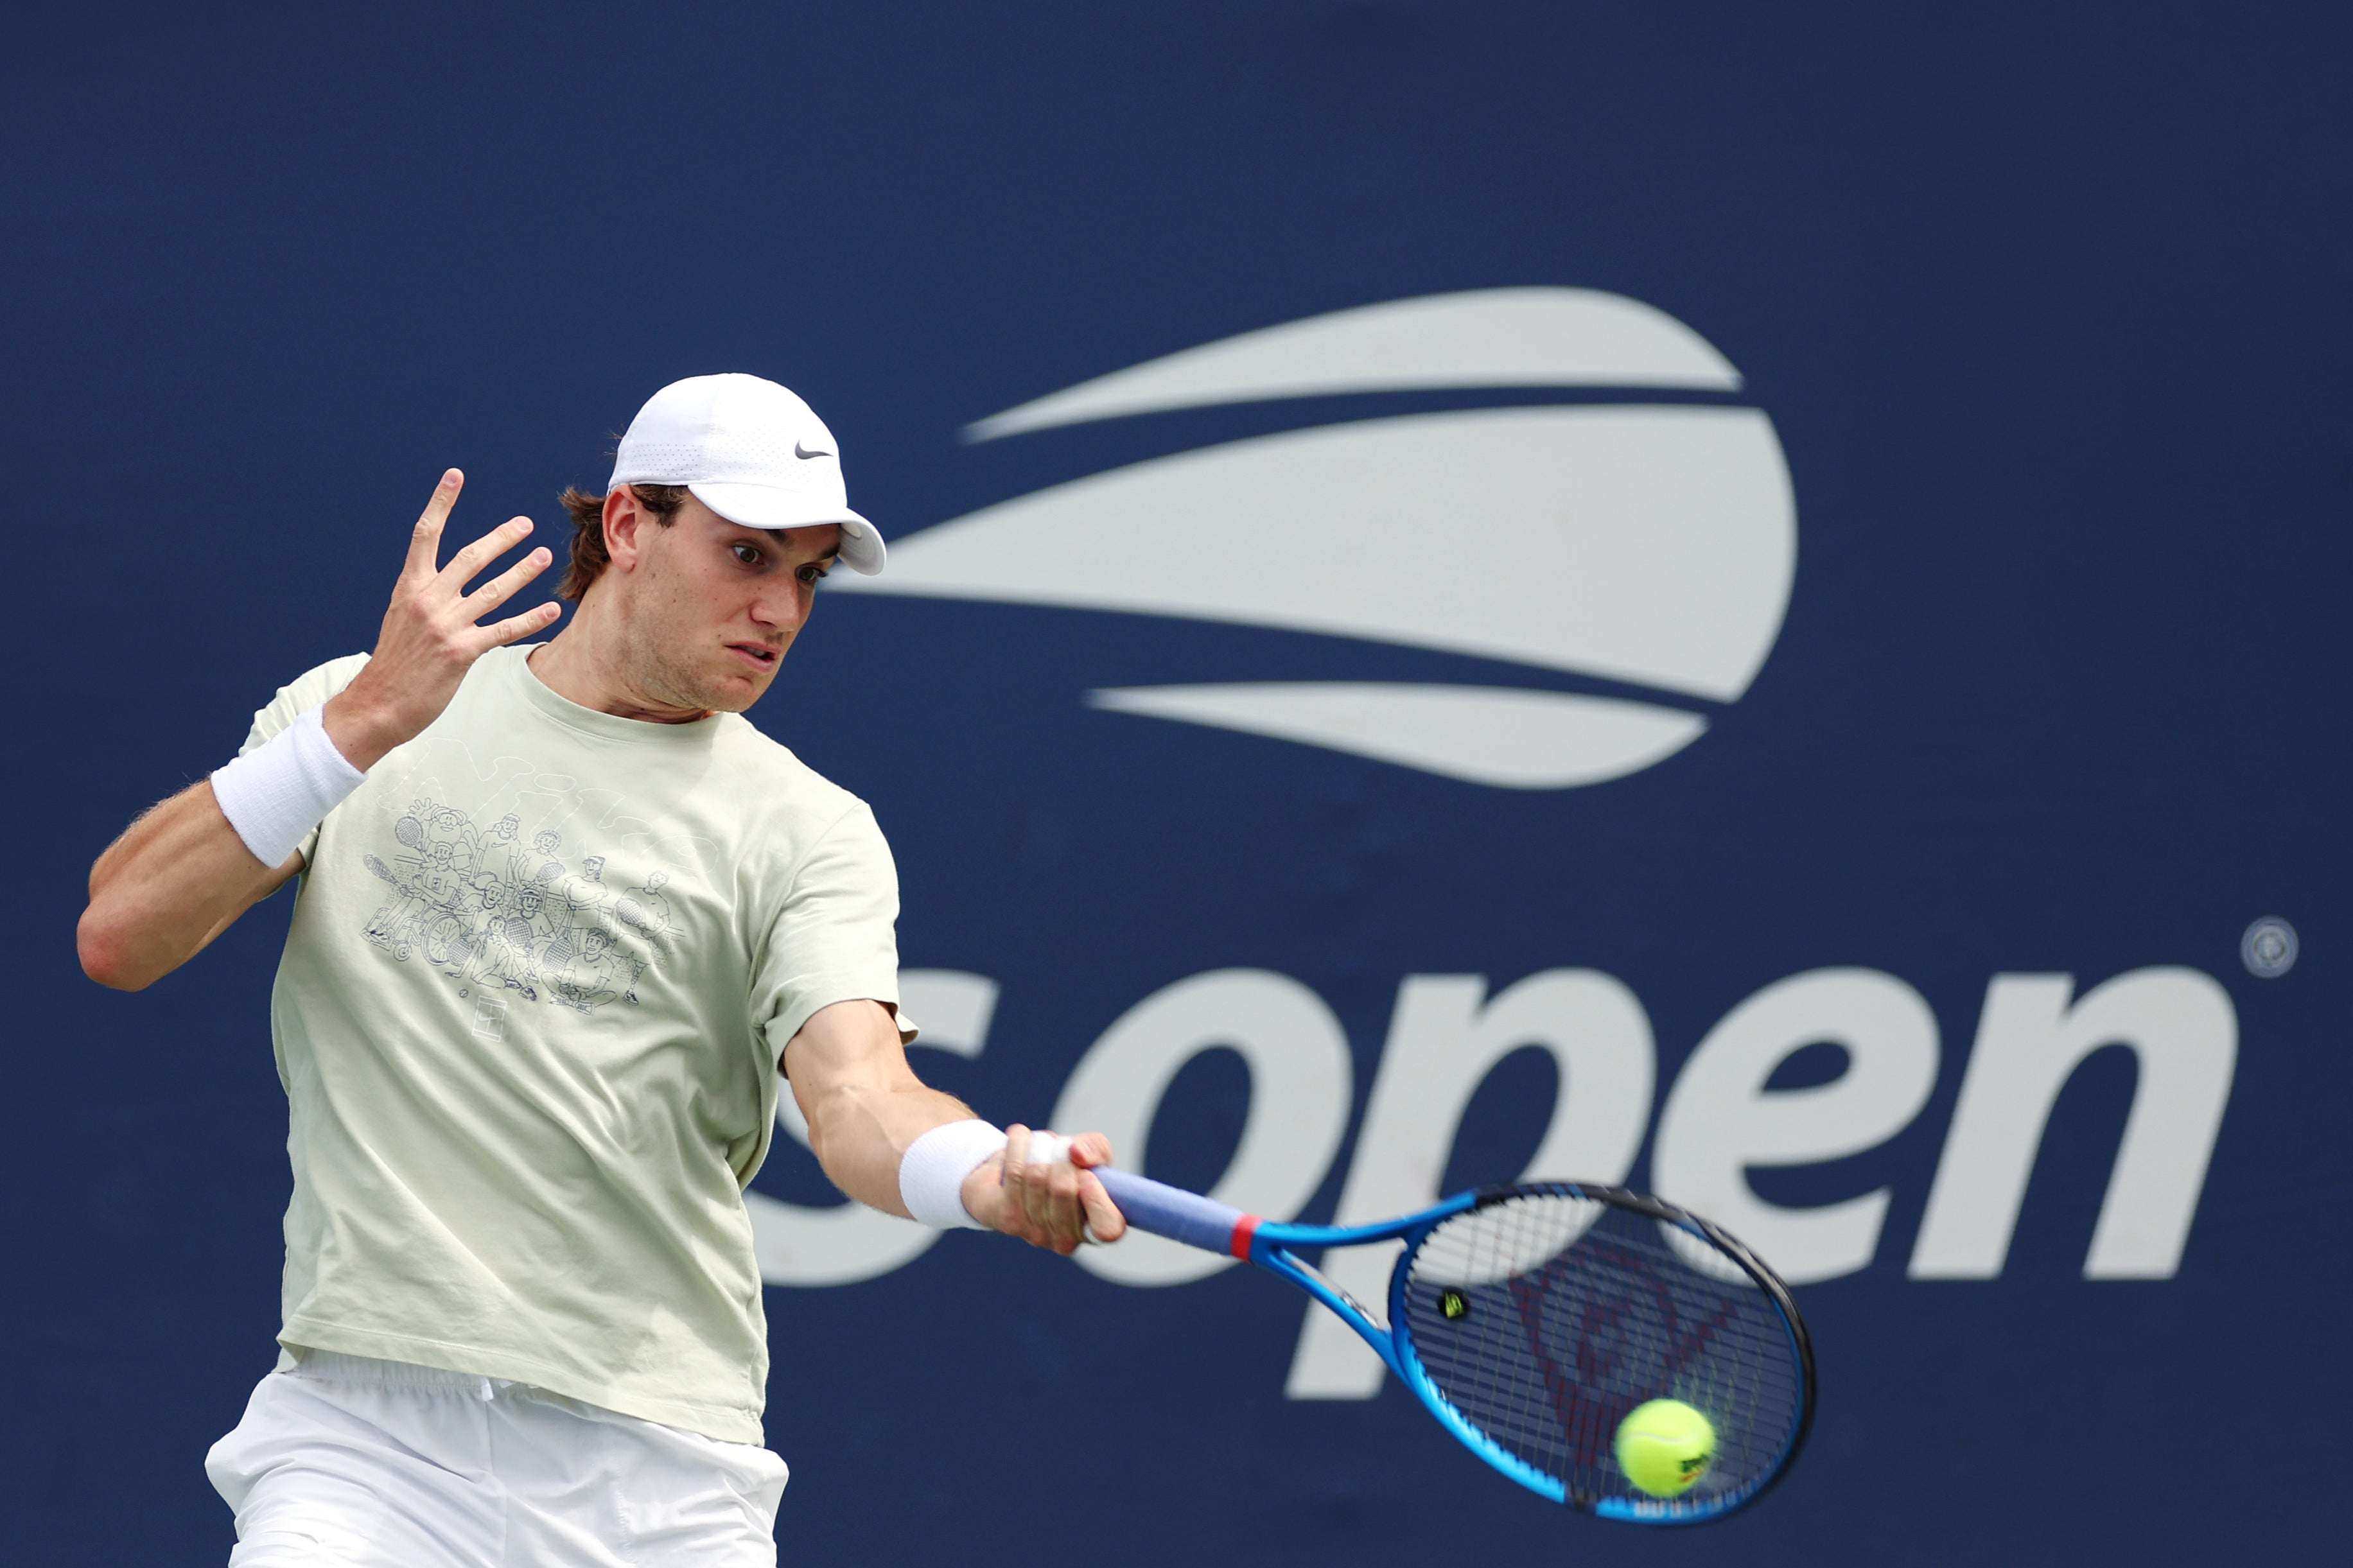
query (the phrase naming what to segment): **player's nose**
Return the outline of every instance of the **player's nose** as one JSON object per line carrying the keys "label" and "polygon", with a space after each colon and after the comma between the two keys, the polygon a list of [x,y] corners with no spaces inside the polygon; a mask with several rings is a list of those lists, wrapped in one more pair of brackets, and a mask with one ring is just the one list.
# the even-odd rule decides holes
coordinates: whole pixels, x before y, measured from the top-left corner
{"label": "player's nose", "polygon": [[797,631],[807,615],[807,597],[797,591],[797,584],[788,579],[783,583],[763,586],[752,602],[751,615],[756,624],[787,633]]}

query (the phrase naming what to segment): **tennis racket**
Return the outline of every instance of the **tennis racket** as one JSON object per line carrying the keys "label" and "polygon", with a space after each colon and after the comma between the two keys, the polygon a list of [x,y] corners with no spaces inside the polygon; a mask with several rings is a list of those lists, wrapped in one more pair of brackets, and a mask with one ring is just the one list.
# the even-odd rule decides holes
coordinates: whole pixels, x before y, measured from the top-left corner
{"label": "tennis racket", "polygon": [[[1542,1496],[1606,1518],[1651,1524],[1692,1523],[1720,1517],[1754,1502],[1785,1472],[1805,1440],[1815,1405],[1815,1365],[1809,1333],[1786,1285],[1741,1244],[1707,1222],[1658,1198],[1616,1187],[1557,1182],[1485,1187],[1389,1222],[1351,1227],[1274,1223],[1133,1173],[1100,1166],[1093,1171],[1131,1226],[1187,1245],[1247,1260],[1303,1289],[1360,1335],[1449,1432],[1495,1469]],[[1704,1415],[1715,1439],[1704,1469],[1677,1496],[1659,1497],[1636,1487],[1618,1465],[1618,1429],[1634,1409],[1661,1397],[1681,1401]],[[1388,1292],[1385,1321],[1324,1279],[1299,1251],[1403,1240]],[[1067,1142],[1034,1133],[1032,1154],[1067,1160]]]}

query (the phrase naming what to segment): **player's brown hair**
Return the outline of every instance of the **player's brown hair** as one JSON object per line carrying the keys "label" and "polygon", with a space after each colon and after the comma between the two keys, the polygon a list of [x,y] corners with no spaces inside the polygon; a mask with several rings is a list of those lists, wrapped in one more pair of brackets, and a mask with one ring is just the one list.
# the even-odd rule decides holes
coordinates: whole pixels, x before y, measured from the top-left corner
{"label": "player's brown hair", "polygon": [[[607,497],[567,487],[558,499],[575,524],[566,573],[557,590],[559,597],[577,603],[610,560],[602,529],[602,511]],[[686,486],[637,483],[630,486],[641,505],[664,527],[670,526],[689,493]]]}

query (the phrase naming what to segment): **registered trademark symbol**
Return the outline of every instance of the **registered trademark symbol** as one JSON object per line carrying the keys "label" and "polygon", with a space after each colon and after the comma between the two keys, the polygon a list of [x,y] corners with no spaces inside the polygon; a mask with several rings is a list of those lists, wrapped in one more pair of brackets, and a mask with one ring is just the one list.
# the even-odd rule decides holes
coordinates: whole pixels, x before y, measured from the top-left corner
{"label": "registered trademark symbol", "polygon": [[2299,942],[2294,927],[2285,919],[2265,916],[2251,923],[2242,937],[2241,956],[2247,970],[2258,978],[2271,979],[2282,976],[2294,967],[2299,953]]}

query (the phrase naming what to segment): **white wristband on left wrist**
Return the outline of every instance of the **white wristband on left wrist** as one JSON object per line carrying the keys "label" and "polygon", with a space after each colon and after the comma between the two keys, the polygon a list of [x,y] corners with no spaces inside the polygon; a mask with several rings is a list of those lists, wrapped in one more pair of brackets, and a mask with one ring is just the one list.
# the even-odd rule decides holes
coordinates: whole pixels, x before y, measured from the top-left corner
{"label": "white wristband on left wrist", "polygon": [[286,860],[331,810],[364,782],[365,774],[344,759],[324,730],[321,707],[306,710],[270,741],[213,772],[211,781],[216,804],[248,850],[265,866],[276,868]]}

